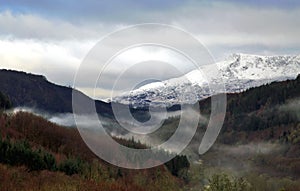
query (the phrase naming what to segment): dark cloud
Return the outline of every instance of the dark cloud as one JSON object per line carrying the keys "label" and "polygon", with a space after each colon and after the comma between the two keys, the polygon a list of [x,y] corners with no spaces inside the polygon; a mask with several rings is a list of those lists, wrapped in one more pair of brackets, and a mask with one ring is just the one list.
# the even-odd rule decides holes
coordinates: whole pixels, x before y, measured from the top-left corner
{"label": "dark cloud", "polygon": [[201,9],[215,6],[216,4],[225,5],[224,10],[228,4],[229,5],[237,7],[252,7],[264,9],[274,8],[279,9],[295,9],[300,7],[300,1],[294,0],[227,0],[208,1],[202,0],[199,1],[195,0],[180,1],[182,0],[138,0],[140,1],[132,0],[100,0],[102,1],[94,0],[83,1],[57,0],[36,1],[34,0],[22,0],[18,1],[2,0],[1,3],[0,11],[9,10],[14,13],[37,14],[47,18],[54,18],[66,20],[73,23],[81,23],[95,21],[109,23],[123,23],[130,24],[140,22],[151,22],[168,21],[168,12],[177,12],[172,16],[181,16],[195,13],[190,13],[188,7],[194,7],[201,11]]}
{"label": "dark cloud", "polygon": [[43,1],[28,0],[14,1],[6,0],[2,1],[1,9],[4,10],[9,9],[16,13],[35,13],[46,17],[59,18],[59,19],[63,18],[72,22],[83,22],[87,20],[94,20],[104,22],[126,22],[130,20],[138,21],[140,17],[138,16],[142,13],[149,12],[154,12],[158,11],[160,12],[167,11],[174,8],[179,7],[185,4],[185,1],[175,0],[165,0],[167,1],[153,0],[149,1],[145,0],[141,0],[137,1],[133,0],[104,0],[100,1],[96,0],[82,1],[61,1],[63,0]]}

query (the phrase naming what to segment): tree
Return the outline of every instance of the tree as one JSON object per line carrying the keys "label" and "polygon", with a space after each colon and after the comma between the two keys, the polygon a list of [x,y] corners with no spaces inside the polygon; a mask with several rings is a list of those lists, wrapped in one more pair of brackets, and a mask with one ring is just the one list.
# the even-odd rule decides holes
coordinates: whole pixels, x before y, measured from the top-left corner
{"label": "tree", "polygon": [[9,98],[7,98],[9,97],[0,92],[0,110],[5,109],[3,110],[11,108],[12,106],[12,104]]}
{"label": "tree", "polygon": [[68,158],[68,159],[62,162],[59,166],[59,171],[65,172],[67,175],[80,174],[83,172],[83,161],[77,158],[76,159],[74,158]]}
{"label": "tree", "polygon": [[[173,175],[178,176],[181,174],[182,176],[185,171],[184,169],[188,169],[190,166],[190,164],[186,156],[182,155],[178,156],[177,156],[165,164],[168,169]],[[179,173],[180,172],[182,173]]]}

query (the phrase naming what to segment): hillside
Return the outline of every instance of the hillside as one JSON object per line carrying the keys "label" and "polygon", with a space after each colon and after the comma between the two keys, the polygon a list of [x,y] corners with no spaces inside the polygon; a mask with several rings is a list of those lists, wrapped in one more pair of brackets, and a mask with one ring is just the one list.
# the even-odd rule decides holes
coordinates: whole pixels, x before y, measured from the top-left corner
{"label": "hillside", "polygon": [[[0,70],[0,91],[7,96],[4,97],[0,95],[0,99],[7,99],[10,101],[9,105],[11,105],[15,108],[16,107],[26,107],[31,108],[42,111],[48,113],[72,113],[72,91],[75,91],[76,94],[80,95],[81,99],[92,99],[87,96],[81,92],[73,89],[69,87],[62,86],[49,82],[44,76],[38,75],[22,72],[10,70]],[[92,100],[94,101],[97,113],[102,116],[110,118],[114,118],[113,112],[111,107],[111,103],[107,103],[99,100]],[[142,120],[148,119],[148,108],[141,108],[137,109],[131,108],[131,111],[136,118]],[[114,103],[119,105],[119,110],[127,110],[127,105],[116,103]],[[171,107],[167,110],[178,110],[177,105]]]}
{"label": "hillside", "polygon": [[[282,82],[275,82],[259,87],[253,88],[241,93],[227,94],[227,110],[225,120],[220,134],[211,150],[199,157],[204,164],[203,167],[205,175],[217,173],[217,174],[224,173],[234,176],[242,177],[253,185],[251,190],[299,190],[300,168],[300,75],[294,80],[289,80]],[[210,110],[210,99],[200,101],[201,114],[204,116],[209,116]],[[197,140],[201,139],[202,133],[205,129],[205,125],[200,125],[198,132],[191,144],[191,148],[193,145],[200,146]]]}
{"label": "hillside", "polygon": [[[225,119],[221,132],[212,148],[206,153],[202,155],[198,155],[198,150],[200,142],[206,129],[207,123],[210,113],[211,99],[209,98],[200,101],[201,115],[202,120],[198,127],[197,132],[193,139],[184,153],[195,161],[200,160],[192,165],[190,175],[192,185],[202,182],[197,188],[202,189],[208,179],[213,177],[217,174],[216,178],[221,181],[224,172],[230,177],[241,178],[251,185],[252,189],[248,190],[265,190],[269,191],[280,190],[299,190],[300,170],[300,83],[300,75],[294,80],[290,80],[279,82],[274,82],[258,87],[252,88],[244,92],[227,94],[227,107]],[[162,140],[167,140],[174,132],[179,122],[179,118],[174,117],[167,120],[165,126],[157,133]]]}
{"label": "hillside", "polygon": [[[184,185],[182,179],[171,174],[173,169],[163,165],[153,168],[145,170],[131,170],[119,168],[102,161],[91,152],[82,140],[76,129],[63,127],[54,124],[42,118],[29,113],[20,112],[15,114],[10,114],[0,113],[0,190],[99,190],[136,190],[140,191],[145,190],[178,190]],[[130,141],[119,139],[118,141],[126,145],[130,145],[139,148],[140,144]],[[145,188],[145,182],[151,183]]]}
{"label": "hillside", "polygon": [[[0,91],[6,95],[7,95],[11,102],[14,107],[26,107],[33,108],[49,112],[56,113],[72,113],[72,93],[73,89],[69,87],[62,86],[54,84],[48,81],[44,76],[9,70],[0,70]],[[112,116],[110,104],[100,101],[96,100],[95,102],[96,108],[98,113],[108,116]],[[88,97],[76,90],[73,90],[85,97]]]}
{"label": "hillside", "polygon": [[[279,126],[297,125],[299,122],[299,116],[300,84],[300,75],[294,80],[289,80],[281,82],[275,82],[251,89],[241,93],[235,93],[227,94],[227,109],[224,124],[222,130],[225,132],[233,131],[238,132],[247,132],[249,133],[272,128]],[[210,112],[210,98],[198,102],[202,108],[201,113],[208,116]],[[261,138],[266,140],[268,138],[263,136]]]}

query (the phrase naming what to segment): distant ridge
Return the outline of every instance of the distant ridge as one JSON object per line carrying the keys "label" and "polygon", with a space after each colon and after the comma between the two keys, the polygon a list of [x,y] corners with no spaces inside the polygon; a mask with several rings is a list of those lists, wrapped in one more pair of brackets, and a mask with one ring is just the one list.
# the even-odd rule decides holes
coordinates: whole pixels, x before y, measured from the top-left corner
{"label": "distant ridge", "polygon": [[[47,80],[45,76],[10,70],[2,69],[0,72],[0,91],[9,97],[9,98],[12,103],[13,107],[29,107],[38,109],[54,113],[72,113],[72,88],[59,85],[52,83]],[[111,116],[112,115],[110,104],[100,101],[96,100],[95,102],[97,110],[100,113]],[[83,96],[88,97],[80,92],[81,91],[73,90],[76,91]]]}

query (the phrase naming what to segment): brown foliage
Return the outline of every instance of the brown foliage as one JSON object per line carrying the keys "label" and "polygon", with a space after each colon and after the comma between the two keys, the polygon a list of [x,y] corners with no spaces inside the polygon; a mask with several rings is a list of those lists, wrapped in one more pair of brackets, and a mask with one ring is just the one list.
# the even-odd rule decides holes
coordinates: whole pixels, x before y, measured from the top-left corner
{"label": "brown foliage", "polygon": [[[8,137],[12,140],[27,140],[33,148],[41,148],[51,153],[55,156],[57,162],[59,163],[70,157],[80,159],[86,161],[88,165],[84,172],[79,175],[68,176],[61,172],[51,172],[46,170],[38,172],[30,172],[24,167],[10,167],[6,165],[0,164],[0,190],[107,190],[134,190],[138,191],[147,190],[179,190],[183,185],[182,181],[170,174],[163,165],[158,167],[145,170],[134,170],[122,169],[111,165],[97,158],[88,148],[82,140],[77,129],[73,128],[62,127],[48,121],[41,117],[29,113],[21,112],[15,114],[0,114],[0,130],[2,137]],[[118,141],[126,144],[125,139]],[[132,144],[132,142],[128,142],[127,144]],[[143,147],[138,144],[137,147]]]}

